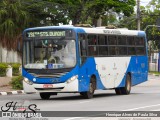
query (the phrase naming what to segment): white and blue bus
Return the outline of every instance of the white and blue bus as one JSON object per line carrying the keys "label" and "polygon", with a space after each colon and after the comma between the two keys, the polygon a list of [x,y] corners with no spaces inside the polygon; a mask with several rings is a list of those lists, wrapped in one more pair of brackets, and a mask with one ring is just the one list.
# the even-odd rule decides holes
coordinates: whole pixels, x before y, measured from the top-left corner
{"label": "white and blue bus", "polygon": [[51,95],[57,95],[57,93],[79,93],[85,98],[92,98],[95,90],[101,89],[104,90],[111,89],[115,89],[116,94],[121,95],[125,95],[130,94],[131,86],[133,86],[141,83],[147,81],[148,77],[148,66],[147,43],[146,36],[145,32],[141,31],[118,29],[87,28],[81,27],[67,26],[51,26],[49,27],[43,27],[31,28],[24,30],[23,35],[23,62],[22,73],[24,78],[23,82],[24,90],[27,93],[38,91],[42,99],[49,99]]}

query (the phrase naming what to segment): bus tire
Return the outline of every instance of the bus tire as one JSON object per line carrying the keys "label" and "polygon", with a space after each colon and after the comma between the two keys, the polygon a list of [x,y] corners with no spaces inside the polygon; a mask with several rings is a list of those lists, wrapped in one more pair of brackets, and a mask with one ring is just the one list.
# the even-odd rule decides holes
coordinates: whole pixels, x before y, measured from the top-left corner
{"label": "bus tire", "polygon": [[121,95],[121,88],[115,88],[115,91],[117,95]]}
{"label": "bus tire", "polygon": [[130,94],[131,88],[131,76],[128,74],[127,74],[125,83],[125,87],[116,88],[115,91],[117,95],[126,95]]}
{"label": "bus tire", "polygon": [[96,81],[94,77],[91,77],[89,88],[89,91],[85,92],[80,92],[80,96],[81,94],[84,98],[89,99],[93,98],[93,95],[96,88]]}
{"label": "bus tire", "polygon": [[49,93],[40,93],[40,95],[41,99],[48,100],[50,98],[51,94]]}

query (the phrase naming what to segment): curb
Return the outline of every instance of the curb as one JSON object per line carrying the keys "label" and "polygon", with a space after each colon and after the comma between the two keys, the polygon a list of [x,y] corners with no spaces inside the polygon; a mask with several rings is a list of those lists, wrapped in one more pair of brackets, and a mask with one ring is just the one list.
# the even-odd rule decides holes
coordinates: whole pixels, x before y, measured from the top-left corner
{"label": "curb", "polygon": [[13,95],[20,94],[24,94],[24,90],[17,90],[19,91],[14,91],[4,92],[0,92],[0,95]]}

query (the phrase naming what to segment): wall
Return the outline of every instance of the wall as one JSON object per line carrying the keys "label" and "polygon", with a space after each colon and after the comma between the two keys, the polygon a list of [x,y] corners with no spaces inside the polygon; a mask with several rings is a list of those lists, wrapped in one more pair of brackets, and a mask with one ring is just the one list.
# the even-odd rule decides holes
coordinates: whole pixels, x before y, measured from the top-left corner
{"label": "wall", "polygon": [[8,51],[6,48],[2,48],[1,44],[0,46],[0,62],[9,63],[21,63],[21,59],[19,55],[18,55],[16,51],[10,50],[12,51]]}

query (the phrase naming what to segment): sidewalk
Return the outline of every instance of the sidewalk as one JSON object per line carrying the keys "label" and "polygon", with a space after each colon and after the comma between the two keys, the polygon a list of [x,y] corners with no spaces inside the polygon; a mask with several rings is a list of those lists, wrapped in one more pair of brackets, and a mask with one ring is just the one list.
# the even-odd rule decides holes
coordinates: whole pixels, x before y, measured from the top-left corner
{"label": "sidewalk", "polygon": [[0,92],[7,92],[14,91],[16,90],[12,89],[12,86],[8,85],[3,85],[5,86],[0,86]]}
{"label": "sidewalk", "polygon": [[9,77],[0,77],[0,95],[8,95],[15,94],[24,93],[24,91],[22,90],[17,90],[13,89],[11,85],[9,85],[9,83],[11,80],[11,78]]}
{"label": "sidewalk", "polygon": [[13,90],[11,86],[10,87],[9,83],[11,80],[11,78],[9,77],[0,77],[0,92],[5,92],[12,91]]}

